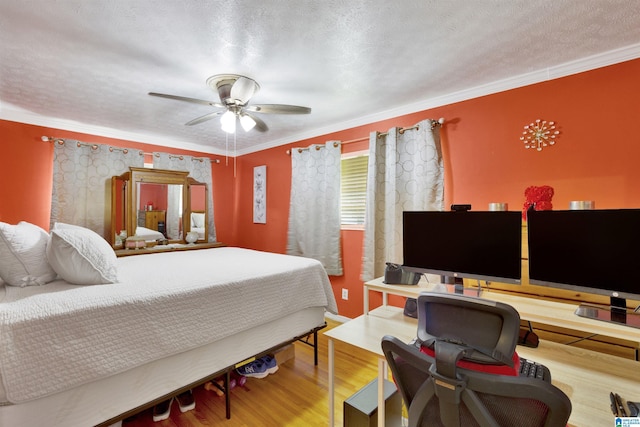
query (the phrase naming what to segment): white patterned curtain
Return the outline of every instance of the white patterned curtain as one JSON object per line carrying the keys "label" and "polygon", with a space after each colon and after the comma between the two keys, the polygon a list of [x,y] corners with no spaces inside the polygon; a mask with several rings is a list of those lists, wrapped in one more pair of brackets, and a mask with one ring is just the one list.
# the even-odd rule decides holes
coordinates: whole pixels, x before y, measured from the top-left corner
{"label": "white patterned curtain", "polygon": [[341,151],[339,141],[330,141],[323,145],[314,145],[303,149],[295,148],[291,150],[292,164],[291,196],[288,233],[287,254],[308,257],[320,261],[329,275],[343,275],[340,240],[340,191]]}
{"label": "white patterned curtain", "polygon": [[99,144],[88,144],[73,140],[56,140],[54,142],[53,177],[51,214],[50,223],[52,227],[55,222],[62,222],[81,226],[91,229],[111,242],[112,238],[109,221],[111,216],[111,177],[127,172],[130,166],[137,167],[142,167],[144,163],[144,156],[140,150],[132,149],[126,149]]}
{"label": "white patterned curtain", "polygon": [[383,276],[386,262],[402,264],[403,260],[402,243],[402,212],[410,210],[425,210],[442,211],[444,202],[444,176],[439,129],[435,121],[428,119],[417,124],[415,129],[409,129],[403,132],[398,128],[391,128],[385,136],[375,132],[370,135],[363,259],[361,280],[366,281]]}
{"label": "white patterned curtain", "polygon": [[217,242],[216,233],[214,220],[212,182],[211,160],[205,157],[199,158],[183,155],[176,155],[158,152],[153,154],[153,162],[154,168],[178,171],[185,171],[189,172],[189,176],[199,182],[206,184],[207,188],[207,220],[208,242]]}
{"label": "white patterned curtain", "polygon": [[183,237],[181,223],[181,214],[183,210],[183,203],[181,202],[183,194],[183,190],[182,185],[167,185],[167,199],[168,201],[165,216],[165,231],[168,239],[182,239]]}

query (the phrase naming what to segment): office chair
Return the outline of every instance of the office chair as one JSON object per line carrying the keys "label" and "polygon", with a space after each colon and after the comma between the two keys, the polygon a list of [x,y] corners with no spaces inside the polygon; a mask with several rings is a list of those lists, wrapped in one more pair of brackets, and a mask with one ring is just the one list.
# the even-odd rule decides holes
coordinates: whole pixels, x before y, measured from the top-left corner
{"label": "office chair", "polygon": [[565,394],[549,382],[517,376],[517,355],[515,351],[519,328],[519,314],[508,305],[460,295],[423,293],[418,298],[418,338],[416,343],[407,344],[394,337],[386,336],[382,339],[382,348],[400,393],[407,407],[409,427],[440,426],[446,427],[475,426],[564,427],[571,412],[571,402]]}

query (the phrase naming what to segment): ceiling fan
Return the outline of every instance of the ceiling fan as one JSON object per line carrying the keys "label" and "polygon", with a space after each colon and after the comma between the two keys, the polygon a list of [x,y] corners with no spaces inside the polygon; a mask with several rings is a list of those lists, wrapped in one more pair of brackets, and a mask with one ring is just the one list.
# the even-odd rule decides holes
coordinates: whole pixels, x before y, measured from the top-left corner
{"label": "ceiling fan", "polygon": [[206,80],[206,84],[218,93],[221,103],[175,95],[149,92],[149,95],[211,106],[220,109],[189,121],[184,125],[191,126],[204,122],[220,116],[221,120],[222,130],[228,133],[235,133],[236,122],[239,121],[244,130],[248,131],[254,128],[259,131],[264,132],[268,130],[267,124],[254,114],[309,114],[312,110],[307,107],[278,104],[261,104],[249,105],[250,98],[259,91],[260,87],[256,81],[244,76],[233,74],[220,74],[211,76]]}

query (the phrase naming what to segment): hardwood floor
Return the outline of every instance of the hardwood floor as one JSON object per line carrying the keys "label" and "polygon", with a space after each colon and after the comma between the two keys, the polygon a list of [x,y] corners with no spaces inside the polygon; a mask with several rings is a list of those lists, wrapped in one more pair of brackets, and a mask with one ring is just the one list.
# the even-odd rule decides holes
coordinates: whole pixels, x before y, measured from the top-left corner
{"label": "hardwood floor", "polygon": [[[328,319],[328,327],[319,333],[319,366],[313,366],[313,348],[301,343],[295,343],[295,358],[280,365],[278,372],[263,379],[248,378],[246,386],[231,390],[231,419],[226,420],[224,397],[219,397],[212,391],[205,390],[202,385],[193,390],[196,403],[195,410],[184,413],[180,413],[177,403],[173,403],[170,418],[164,421],[153,422],[151,410],[146,410],[123,422],[123,427],[176,427],[209,426],[250,427],[271,426],[319,426],[326,427],[328,423],[328,409],[327,338],[322,333],[339,324]],[[335,342],[335,385],[336,391],[335,426],[342,426],[343,415],[342,402],[377,376],[377,358],[369,353]]]}

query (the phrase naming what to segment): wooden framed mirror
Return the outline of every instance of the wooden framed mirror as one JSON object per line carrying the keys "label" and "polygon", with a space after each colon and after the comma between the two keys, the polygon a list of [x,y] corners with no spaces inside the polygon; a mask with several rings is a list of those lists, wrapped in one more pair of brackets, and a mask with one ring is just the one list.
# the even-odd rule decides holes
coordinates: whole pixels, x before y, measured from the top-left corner
{"label": "wooden framed mirror", "polygon": [[[116,235],[145,237],[145,240],[156,240],[165,238],[172,242],[184,242],[186,233],[191,230],[192,194],[200,215],[196,216],[195,225],[202,225],[202,236],[198,242],[208,242],[206,221],[208,217],[206,194],[206,185],[189,178],[187,171],[176,171],[131,167],[129,172],[112,177],[111,243],[115,245]],[[204,194],[200,195],[200,187],[204,188]],[[198,222],[202,217],[204,224]]]}

